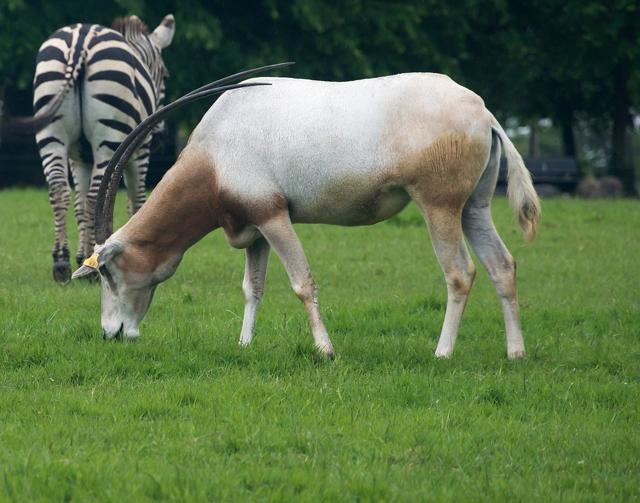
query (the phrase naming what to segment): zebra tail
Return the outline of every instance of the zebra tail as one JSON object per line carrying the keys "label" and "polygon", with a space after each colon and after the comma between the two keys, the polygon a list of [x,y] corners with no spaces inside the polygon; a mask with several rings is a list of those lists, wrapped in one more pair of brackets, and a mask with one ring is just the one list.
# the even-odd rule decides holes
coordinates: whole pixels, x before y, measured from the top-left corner
{"label": "zebra tail", "polygon": [[59,90],[51,99],[36,115],[29,117],[17,117],[9,119],[2,124],[0,130],[5,131],[9,131],[14,134],[34,134],[61,117],[57,113],[67,94],[74,86],[81,72],[86,61],[87,53],[86,47],[93,34],[93,27],[81,47],[70,50],[65,71],[65,79]]}

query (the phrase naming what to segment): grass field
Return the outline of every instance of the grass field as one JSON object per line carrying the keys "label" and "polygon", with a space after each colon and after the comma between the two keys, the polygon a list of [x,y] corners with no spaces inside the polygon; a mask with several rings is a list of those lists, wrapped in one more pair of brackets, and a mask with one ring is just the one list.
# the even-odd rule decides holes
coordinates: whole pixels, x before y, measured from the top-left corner
{"label": "grass field", "polygon": [[517,363],[506,360],[502,317],[493,287],[480,265],[453,359],[441,362],[432,358],[444,313],[445,285],[421,218],[413,206],[389,222],[366,228],[303,226],[298,229],[320,289],[320,302],[339,358],[328,363],[316,358],[304,310],[291,291],[282,266],[273,255],[253,346],[243,350],[237,346],[243,306],[241,288],[244,253],[230,249],[219,232],[209,236],[189,252],[174,278],[159,288],[136,343],[103,342],[99,326],[99,287],[82,283],[59,287],[51,280],[52,219],[44,190],[0,191],[1,237],[0,308],[0,501],[291,500],[382,500],[386,501],[447,500],[639,500],[640,488],[640,202],[588,202],[561,199],[546,201],[538,241],[525,247],[504,199],[495,200],[494,214],[498,228],[518,262],[520,299],[528,359]]}

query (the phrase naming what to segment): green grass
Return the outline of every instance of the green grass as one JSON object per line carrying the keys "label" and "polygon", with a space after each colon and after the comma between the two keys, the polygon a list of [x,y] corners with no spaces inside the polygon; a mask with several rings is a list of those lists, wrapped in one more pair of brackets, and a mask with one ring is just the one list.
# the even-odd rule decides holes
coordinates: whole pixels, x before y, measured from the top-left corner
{"label": "green grass", "polygon": [[414,206],[389,222],[366,228],[302,226],[298,229],[320,289],[320,302],[339,358],[331,364],[316,358],[304,310],[291,291],[281,264],[273,254],[253,345],[243,351],[237,346],[243,306],[241,288],[244,253],[229,248],[219,231],[207,237],[188,253],[174,278],[160,287],[142,327],[142,337],[135,343],[104,342],[100,334],[98,286],[81,283],[60,287],[51,280],[52,217],[44,190],[0,191],[0,500],[30,501],[262,500],[399,500],[640,500],[640,205],[637,201],[589,202],[562,199],[546,201],[538,241],[525,247],[504,199],[495,200],[493,216],[517,263],[527,360],[513,363],[506,360],[502,317],[494,290],[484,270],[478,272],[453,359],[441,362],[432,358],[444,313],[445,285],[420,216]]}

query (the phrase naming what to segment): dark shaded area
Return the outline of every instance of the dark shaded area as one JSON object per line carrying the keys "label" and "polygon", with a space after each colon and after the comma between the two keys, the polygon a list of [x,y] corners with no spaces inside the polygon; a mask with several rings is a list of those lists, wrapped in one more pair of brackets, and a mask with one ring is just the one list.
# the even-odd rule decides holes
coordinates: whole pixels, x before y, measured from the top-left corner
{"label": "dark shaded area", "polygon": [[[576,131],[585,123],[594,124],[607,134],[608,171],[622,179],[629,194],[635,191],[635,170],[630,143],[633,115],[640,105],[640,4],[635,0],[621,0],[614,4],[601,0],[520,0],[402,1],[396,2],[349,0],[336,4],[311,0],[264,0],[251,2],[144,0],[106,0],[99,5],[79,0],[16,0],[0,3],[0,97],[5,115],[31,115],[31,83],[37,49],[47,36],[63,25],[81,21],[110,25],[114,17],[135,13],[153,29],[167,12],[176,15],[176,35],[172,45],[164,53],[171,76],[167,88],[167,99],[173,99],[205,83],[238,70],[279,61],[294,60],[297,66],[276,73],[296,77],[333,80],[347,80],[410,71],[444,72],[482,96],[489,107],[503,122],[506,117],[516,117],[520,124],[535,124],[539,118],[550,118],[559,129],[563,155],[585,160],[590,156],[576,139]],[[41,180],[39,163],[28,160],[35,153],[33,142],[13,144],[5,135],[0,144],[0,184],[31,183]],[[169,119],[173,129],[187,134],[209,106],[198,104],[185,108]],[[163,159],[152,164],[151,180],[170,163]],[[17,155],[27,155],[26,165],[18,167]],[[171,147],[161,152],[168,158],[175,156],[175,150]],[[533,141],[530,154],[537,152]]]}
{"label": "dark shaded area", "polygon": [[[17,141],[5,143],[0,150],[0,189],[15,185],[24,186],[46,186],[46,181],[41,167],[41,163],[35,142],[32,138],[18,138]],[[154,141],[149,170],[147,176],[147,185],[152,187],[156,185],[165,173],[175,161],[178,150],[174,137],[168,136],[160,142]]]}

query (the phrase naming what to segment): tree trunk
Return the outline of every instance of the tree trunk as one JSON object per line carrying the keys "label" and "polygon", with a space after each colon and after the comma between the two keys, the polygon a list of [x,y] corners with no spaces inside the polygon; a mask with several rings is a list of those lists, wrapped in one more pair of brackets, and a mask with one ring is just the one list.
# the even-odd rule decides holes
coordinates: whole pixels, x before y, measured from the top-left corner
{"label": "tree trunk", "polygon": [[533,158],[537,158],[539,154],[538,147],[537,136],[536,125],[536,121],[531,121],[530,126],[529,146],[528,157]]}
{"label": "tree trunk", "polygon": [[2,136],[3,130],[3,126],[5,106],[5,86],[3,85],[1,86],[0,87],[0,148],[1,150],[3,140]]}
{"label": "tree trunk", "polygon": [[579,176],[582,176],[582,170],[577,157],[577,152],[574,128],[574,115],[573,110],[565,110],[560,116],[560,121],[563,150],[563,154],[574,159],[577,167]]}
{"label": "tree trunk", "polygon": [[629,96],[628,85],[629,75],[628,70],[624,65],[619,65],[614,71],[614,100],[612,114],[613,131],[612,132],[612,152],[610,168],[610,173],[620,179],[624,187],[625,193],[629,195],[636,195],[635,178],[634,168],[627,144],[627,129],[630,123],[629,106]]}
{"label": "tree trunk", "polygon": [[576,157],[576,147],[574,130],[573,125],[573,114],[569,112],[569,115],[562,118],[561,122],[562,136],[564,156]]}

